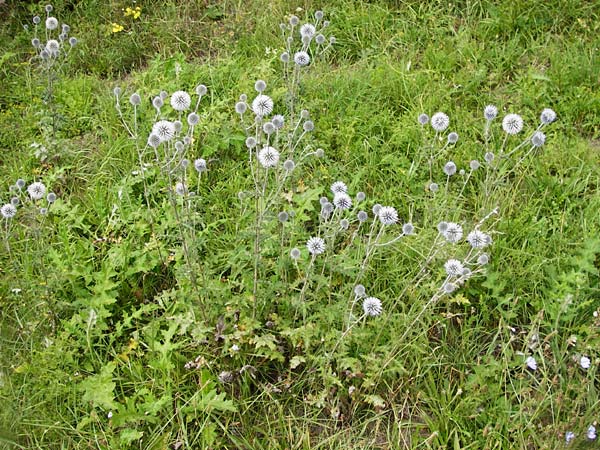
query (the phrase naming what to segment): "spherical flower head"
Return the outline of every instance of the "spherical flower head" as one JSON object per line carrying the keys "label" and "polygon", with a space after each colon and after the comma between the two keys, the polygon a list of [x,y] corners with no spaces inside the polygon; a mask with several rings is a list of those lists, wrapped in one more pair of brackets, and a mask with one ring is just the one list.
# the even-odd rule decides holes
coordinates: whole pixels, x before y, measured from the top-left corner
{"label": "spherical flower head", "polygon": [[122,93],[122,89],[118,86],[116,86],[113,90],[113,95],[118,98],[121,94]]}
{"label": "spherical flower head", "polygon": [[549,124],[555,121],[556,119],[556,115],[555,111],[549,108],[545,108],[542,112],[540,116],[540,119],[543,124]]}
{"label": "spherical flower head", "polygon": [[41,19],[39,15],[38,17],[37,15],[33,17],[33,22],[36,26],[37,25],[41,23]]}
{"label": "spherical flower head", "polygon": [[185,145],[184,143],[180,141],[176,141],[174,145],[175,149],[178,151],[176,152],[182,153],[184,149]]}
{"label": "spherical flower head", "polygon": [[48,213],[48,209],[44,207],[43,207],[39,209],[39,213],[42,215],[46,215]]}
{"label": "spherical flower head", "polygon": [[333,203],[337,209],[345,210],[351,208],[352,204],[352,200],[350,196],[344,192],[339,192],[341,193],[336,193],[334,196]]}
{"label": "spherical flower head", "polygon": [[327,219],[333,211],[335,207],[334,206],[332,203],[328,202],[324,204],[323,203],[321,210],[321,214],[323,218]]}
{"label": "spherical flower head", "polygon": [[26,184],[25,180],[21,179],[19,179],[16,181],[16,185],[18,189],[22,189]]}
{"label": "spherical flower head", "polygon": [[414,232],[414,226],[410,223],[405,223],[404,225],[403,223],[402,230],[404,235],[412,235]]}
{"label": "spherical flower head", "polygon": [[272,122],[267,122],[263,124],[263,132],[268,135],[269,135],[273,134],[276,130],[276,129]]}
{"label": "spherical flower head", "polygon": [[45,24],[47,30],[53,30],[57,29],[59,24],[58,20],[54,17],[51,16],[46,19]]}
{"label": "spherical flower head", "polygon": [[568,444],[573,440],[574,440],[576,436],[574,435],[576,434],[571,431],[569,431],[565,433],[565,438],[566,444]]}
{"label": "spherical flower head", "polygon": [[160,138],[161,142],[165,142],[169,141],[174,138],[176,132],[176,128],[173,122],[162,120],[154,123],[152,130],[152,133]]}
{"label": "spherical flower head", "polygon": [[156,149],[162,142],[161,138],[156,134],[152,133],[151,133],[148,138],[147,144],[151,147],[155,148]]}
{"label": "spherical flower head", "polygon": [[595,440],[597,436],[596,433],[596,429],[594,425],[590,425],[587,430],[586,435],[586,436],[588,440]]}
{"label": "spherical flower head", "polygon": [[141,98],[139,94],[137,93],[135,93],[131,95],[129,100],[130,102],[133,106],[139,106],[141,103]]}
{"label": "spherical flower head", "polygon": [[478,230],[473,230],[468,234],[466,239],[470,245],[474,248],[478,249],[482,249],[486,247],[491,244],[492,240],[490,236]]}
{"label": "spherical flower head", "polygon": [[282,211],[278,213],[278,220],[282,223],[286,222],[289,218],[289,214],[287,212],[283,211]]}
{"label": "spherical flower head", "polygon": [[333,36],[330,37],[330,42],[332,45],[336,43],[336,38]]}
{"label": "spherical flower head", "polygon": [[533,135],[531,139],[531,142],[534,147],[540,147],[544,145],[546,139],[546,135],[542,132],[540,131],[536,131]]}
{"label": "spherical flower head", "polygon": [[344,182],[340,181],[336,181],[331,185],[330,189],[333,194],[347,193],[347,186]]}
{"label": "spherical flower head", "polygon": [[183,91],[177,91],[172,94],[170,102],[173,109],[177,111],[185,111],[190,108],[191,104],[191,97],[187,92]]}
{"label": "spherical flower head", "polygon": [[241,101],[236,103],[235,108],[236,113],[240,114],[244,114],[246,112],[247,108],[247,104],[244,102]]}
{"label": "spherical flower head", "polygon": [[449,259],[444,265],[445,270],[448,276],[455,277],[461,276],[463,274],[464,268],[462,262],[456,259]]}
{"label": "spherical flower head", "polygon": [[537,370],[537,362],[534,357],[530,356],[528,356],[525,361],[526,366],[531,370],[533,371]]}
{"label": "spherical flower head", "polygon": [[177,120],[176,120],[172,122],[176,132],[177,133],[181,132],[183,125],[181,121]]}
{"label": "spherical flower head", "polygon": [[311,38],[315,35],[316,31],[315,25],[308,23],[304,24],[300,27],[300,33],[301,37],[306,37]]}
{"label": "spherical flower head", "polygon": [[[443,236],[448,242],[455,243],[459,242],[463,235],[463,231],[461,225],[456,223],[450,222],[446,224],[445,232],[443,230]],[[439,230],[439,224],[438,227]]]}
{"label": "spherical flower head", "polygon": [[464,176],[466,173],[467,172],[463,169],[462,168],[459,172],[459,173],[460,176]]}
{"label": "spherical flower head", "polygon": [[199,122],[200,118],[198,114],[194,112],[193,112],[189,114],[187,118],[187,121],[190,126],[196,126]]}
{"label": "spherical flower head", "polygon": [[267,86],[265,81],[261,80],[257,80],[255,83],[254,87],[257,92],[261,93],[265,90]]}
{"label": "spherical flower head", "polygon": [[159,96],[155,96],[152,102],[154,108],[158,110],[160,110],[164,104],[163,99]]}
{"label": "spherical flower head", "polygon": [[382,224],[387,226],[395,224],[398,220],[398,214],[395,208],[390,206],[382,206],[379,210],[378,215],[379,219]]}
{"label": "spherical flower head", "polygon": [[247,148],[251,149],[255,147],[257,144],[257,142],[255,138],[251,136],[247,138],[246,137],[245,143],[247,147]]}
{"label": "spherical flower head", "polygon": [[294,61],[296,65],[303,67],[303,66],[307,66],[310,62],[310,57],[308,53],[304,51],[299,51],[294,54]]}
{"label": "spherical flower head", "polygon": [[363,300],[363,310],[365,315],[368,316],[375,317],[380,315],[382,311],[382,307],[381,302],[378,298],[372,297],[368,297]]}
{"label": "spherical flower head", "polygon": [[323,158],[325,155],[325,151],[321,148],[317,148],[315,152],[315,156],[318,158]]}
{"label": "spherical flower head", "polygon": [[366,290],[363,284],[358,284],[354,287],[353,291],[356,297],[361,297],[365,296]]}
{"label": "spherical flower head", "polygon": [[301,254],[300,250],[297,248],[292,248],[290,252],[290,257],[295,260],[299,259]]}
{"label": "spherical flower head", "polygon": [[45,11],[48,13],[52,12],[53,8],[54,7],[50,4],[49,4],[45,6]]}
{"label": "spherical flower head", "polygon": [[315,17],[318,21],[323,19],[324,15],[323,11],[321,10],[317,10],[314,15],[315,15]]}
{"label": "spherical flower head", "polygon": [[268,116],[273,110],[274,104],[272,99],[268,96],[260,94],[253,100],[251,108],[256,115],[260,117]]}
{"label": "spherical flower head", "polygon": [[437,223],[437,229],[440,234],[444,234],[445,232],[448,228],[448,223],[444,221]]}
{"label": "spherical flower head", "polygon": [[61,29],[62,27],[62,32],[65,33],[69,33],[70,29],[70,26],[66,24],[63,23]]}
{"label": "spherical flower head", "polygon": [[510,135],[515,135],[519,133],[523,128],[523,120],[520,115],[516,114],[507,114],[504,118],[502,122],[502,127],[505,132]]}
{"label": "spherical flower head", "polygon": [[295,164],[293,160],[289,159],[285,161],[284,160],[283,166],[284,170],[288,171],[289,172],[293,171],[295,167]]}
{"label": "spherical flower head", "polygon": [[434,193],[438,191],[439,189],[439,185],[437,183],[433,182],[429,184],[429,190]]}
{"label": "spherical flower head", "polygon": [[280,155],[277,149],[269,146],[265,146],[259,151],[258,156],[259,163],[265,168],[275,167],[279,160]]}
{"label": "spherical flower head", "polygon": [[496,106],[489,104],[491,105],[487,105],[484,109],[484,116],[486,120],[490,121],[496,118],[498,113],[498,110]]}
{"label": "spherical flower head", "polygon": [[489,261],[489,257],[486,253],[482,254],[478,257],[477,262],[478,264],[483,266],[484,265],[488,264]]}
{"label": "spherical flower head", "polygon": [[9,204],[4,204],[0,209],[0,214],[3,218],[7,219],[11,219],[12,218],[16,215],[17,211],[16,207],[11,203],[7,203]]}
{"label": "spherical flower head", "polygon": [[324,197],[320,197],[319,202],[321,206],[325,205],[325,204],[329,203],[329,199],[327,197],[323,196]]}
{"label": "spherical flower head", "polygon": [[186,195],[187,191],[187,187],[181,182],[177,182],[175,187],[175,191],[177,195],[183,196]]}
{"label": "spherical flower head", "polygon": [[361,210],[357,213],[357,217],[360,223],[362,223],[368,220],[368,216],[367,212]]}
{"label": "spherical flower head", "polygon": [[307,120],[307,121],[303,123],[303,130],[306,132],[312,132],[314,129],[314,122],[310,120]]}
{"label": "spherical flower head", "polygon": [[20,204],[20,201],[18,197],[15,197],[11,198],[11,204],[16,207],[17,206]]}
{"label": "spherical flower head", "polygon": [[382,207],[382,205],[378,204],[374,204],[372,208],[372,213],[373,211],[374,216],[378,216],[379,213]]}
{"label": "spherical flower head", "polygon": [[182,168],[186,169],[189,165],[190,164],[190,160],[186,158],[184,158],[183,160],[182,158],[180,165],[181,163]]}
{"label": "spherical flower head", "polygon": [[344,230],[347,230],[349,227],[349,221],[347,219],[344,219],[340,220],[340,228]]}
{"label": "spherical flower head", "polygon": [[205,85],[201,84],[195,88],[195,90],[196,94],[201,97],[207,94],[207,88]]}
{"label": "spherical flower head", "polygon": [[322,238],[318,237],[311,237],[307,242],[306,246],[310,254],[315,256],[324,253],[324,252],[326,248],[325,242]]}
{"label": "spherical flower head", "polygon": [[441,132],[445,130],[449,125],[449,118],[445,113],[441,112],[436,112],[431,118],[431,125],[433,129],[437,132]]}
{"label": "spherical flower head", "polygon": [[287,52],[283,52],[280,56],[280,60],[284,63],[288,63],[289,61],[289,53]]}
{"label": "spherical flower head", "polygon": [[60,44],[57,40],[51,39],[46,43],[46,49],[50,54],[54,56],[58,55],[60,48]]}
{"label": "spherical flower head", "polygon": [[284,116],[280,115],[276,115],[272,117],[272,122],[274,126],[278,129],[281,129],[284,125],[285,121]]}
{"label": "spherical flower head", "polygon": [[194,167],[197,172],[203,172],[207,170],[207,164],[206,160],[202,158],[199,158],[194,161]]}
{"label": "spherical flower head", "polygon": [[444,172],[447,176],[451,176],[455,174],[457,170],[456,164],[452,161],[450,161],[446,163],[443,169]]}
{"label": "spherical flower head", "polygon": [[57,197],[55,193],[51,192],[47,195],[46,199],[48,203],[54,203],[56,201]]}
{"label": "spherical flower head", "polygon": [[418,121],[421,126],[426,125],[429,121],[429,117],[427,114],[423,113],[418,116]]}
{"label": "spherical flower head", "polygon": [[452,132],[448,134],[448,138],[447,139],[449,144],[455,144],[458,140],[459,137],[457,132]]}
{"label": "spherical flower head", "polygon": [[491,164],[495,158],[495,157],[494,153],[490,152],[486,152],[484,156],[484,161],[485,159],[486,163]]}
{"label": "spherical flower head", "polygon": [[77,38],[73,37],[70,37],[68,43],[69,41],[70,46],[73,47],[78,43],[78,42]]}
{"label": "spherical flower head", "polygon": [[589,369],[591,365],[591,361],[589,357],[585,356],[581,356],[579,363],[580,363],[581,368],[585,370]]}
{"label": "spherical flower head", "polygon": [[480,164],[478,160],[471,160],[469,164],[471,170],[474,171],[479,169],[480,168]]}
{"label": "spherical flower head", "polygon": [[27,187],[27,189],[28,193],[32,200],[39,200],[43,198],[45,196],[46,192],[46,188],[44,184],[40,182],[35,182],[31,184]]}
{"label": "spherical flower head", "polygon": [[325,43],[326,41],[326,39],[324,35],[319,33],[315,38],[315,42],[316,41],[318,45],[321,45]]}
{"label": "spherical flower head", "polygon": [[32,46],[37,49],[41,44],[40,39],[36,38],[33,38],[31,41]]}
{"label": "spherical flower head", "polygon": [[292,15],[289,20],[290,25],[294,26],[298,25],[299,22],[299,18],[297,16],[293,15]]}

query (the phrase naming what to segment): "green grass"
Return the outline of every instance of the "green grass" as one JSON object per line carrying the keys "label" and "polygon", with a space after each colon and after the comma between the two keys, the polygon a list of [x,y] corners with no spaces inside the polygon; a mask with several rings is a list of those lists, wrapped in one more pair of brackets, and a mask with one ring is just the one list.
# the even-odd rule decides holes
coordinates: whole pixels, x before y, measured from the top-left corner
{"label": "green grass", "polygon": [[[566,431],[576,432],[575,448],[592,448],[584,433],[599,418],[600,306],[600,172],[599,13],[593,2],[474,1],[442,2],[390,1],[288,2],[229,1],[143,2],[140,19],[122,16],[128,1],[54,2],[55,12],[79,39],[55,87],[58,128],[53,134],[44,100],[45,80],[33,58],[32,33],[22,28],[46,3],[8,1],[0,5],[0,205],[10,201],[9,187],[18,178],[41,179],[60,197],[43,223],[36,215],[22,215],[10,238],[11,253],[0,249],[0,448],[206,448],[287,449],[562,448]],[[326,158],[309,162],[291,181],[292,201],[281,199],[277,205],[297,213],[285,226],[267,218],[260,264],[261,285],[253,298],[254,202],[237,194],[253,190],[243,132],[233,108],[241,93],[253,96],[255,79],[265,79],[278,112],[285,111],[285,90],[279,58],[283,45],[278,25],[294,13],[303,18],[322,6],[338,43],[301,79],[301,107],[309,110],[316,127],[309,144],[325,149]],[[150,99],[161,91],[193,90],[200,82],[208,86],[192,156],[207,158],[210,168],[198,187],[194,271],[200,281],[200,296],[194,289],[182,249],[177,219],[168,201],[166,184],[154,167],[147,172],[151,208],[146,205],[135,142],[126,134],[114,106],[113,87],[121,86],[126,119],[130,118],[129,94],[139,92],[144,102],[140,110],[143,144],[154,120]],[[341,238],[336,252],[318,261],[306,297],[308,325],[301,321],[303,305],[296,304],[304,279],[288,256],[291,246],[302,247],[318,226],[319,199],[335,180],[345,180],[351,193],[366,192],[368,212],[374,203],[396,206],[402,222],[411,221],[418,232],[397,245],[377,249],[361,280],[369,294],[382,298],[384,314],[355,327],[338,343],[361,256]],[[441,193],[432,195],[418,114],[446,111],[460,141],[436,161],[436,174],[450,158],[460,167],[484,156],[482,109],[491,102],[500,108],[499,119],[510,111],[523,115],[526,133],[536,128],[542,107],[554,108],[559,120],[545,128],[546,144],[494,186],[493,196],[483,194],[485,171],[476,172],[460,197],[461,181],[453,180],[446,195],[445,177],[437,175]],[[424,307],[443,279],[443,262],[456,254],[442,250],[422,284],[410,285],[437,234],[438,221],[460,221],[467,231],[496,205],[499,209],[486,275],[471,279],[453,295]],[[30,144],[47,145],[49,157],[40,162]],[[523,363],[526,355],[535,355],[539,369],[530,372]],[[593,366],[583,371],[577,359],[589,355]],[[223,371],[236,373],[232,383],[218,381]],[[504,139],[499,124],[494,123],[493,138]],[[112,22],[125,26],[122,32],[110,33]],[[197,369],[183,368],[198,357]]]}

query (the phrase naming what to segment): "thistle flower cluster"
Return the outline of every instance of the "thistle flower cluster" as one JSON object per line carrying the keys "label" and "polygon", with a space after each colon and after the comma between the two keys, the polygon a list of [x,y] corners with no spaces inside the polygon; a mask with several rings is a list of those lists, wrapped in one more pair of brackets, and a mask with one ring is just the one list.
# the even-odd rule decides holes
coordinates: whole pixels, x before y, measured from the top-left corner
{"label": "thistle flower cluster", "polygon": [[46,187],[43,182],[37,181],[33,182],[28,185],[24,179],[18,179],[14,185],[10,186],[11,199],[0,207],[0,216],[7,221],[12,220],[17,214],[19,209],[24,208],[35,211],[39,215],[47,215],[51,206],[57,199],[56,193],[48,192]]}
{"label": "thistle flower cluster", "polygon": [[[46,18],[43,24],[40,16],[33,17],[34,31],[34,36],[31,41],[33,47],[36,51],[37,56],[42,62],[42,67],[48,69],[54,65],[57,61],[66,59],[72,48],[78,43],[77,38],[69,36],[70,30],[70,26],[64,23],[60,24],[59,20],[51,14],[53,10],[52,5],[46,5],[45,10],[46,14]],[[40,32],[39,28],[44,28],[44,33]]]}

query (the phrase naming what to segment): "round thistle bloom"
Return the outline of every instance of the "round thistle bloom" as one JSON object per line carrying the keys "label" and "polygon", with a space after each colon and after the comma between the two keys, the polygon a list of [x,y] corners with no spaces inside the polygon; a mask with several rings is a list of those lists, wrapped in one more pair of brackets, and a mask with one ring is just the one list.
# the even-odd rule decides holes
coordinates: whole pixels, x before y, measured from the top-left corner
{"label": "round thistle bloom", "polygon": [[261,165],[265,168],[275,167],[279,160],[280,154],[276,148],[268,146],[266,146],[260,150],[258,154],[258,159]]}
{"label": "round thistle bloom", "polygon": [[324,197],[320,197],[319,202],[321,206],[326,205],[324,204],[329,203],[329,201],[327,197],[323,196]]}
{"label": "round thistle bloom", "polygon": [[6,219],[10,219],[14,217],[16,215],[17,211],[16,207],[13,204],[9,203],[4,205],[0,208],[0,214]]}
{"label": "round thistle bloom", "polygon": [[324,204],[323,204],[321,208],[321,216],[325,219],[327,219],[333,211],[335,207],[334,206],[332,203],[328,202]]}
{"label": "round thistle bloom", "polygon": [[459,242],[463,235],[463,231],[461,225],[456,223],[450,222],[446,224],[446,228],[443,232],[443,235],[448,242],[455,243]]}
{"label": "round thistle bloom", "polygon": [[357,202],[361,202],[365,200],[366,198],[366,194],[364,192],[360,191],[356,194],[356,198]]}
{"label": "round thistle bloom", "polygon": [[43,207],[41,209],[40,207],[39,213],[42,215],[46,215],[48,213],[48,209]]}
{"label": "round thistle bloom", "polygon": [[207,88],[205,85],[201,84],[195,88],[196,94],[200,96],[201,97],[207,94]]}
{"label": "round thistle bloom", "polygon": [[273,110],[274,103],[272,99],[268,96],[260,94],[253,100],[251,109],[256,115],[261,117],[269,115]]}
{"label": "round thistle bloom", "polygon": [[391,225],[395,224],[398,220],[398,214],[395,208],[390,206],[382,206],[379,211],[378,214],[379,219],[383,225]]}
{"label": "round thistle bloom", "polygon": [[310,115],[310,112],[308,110],[304,109],[300,111],[300,114],[301,118],[307,120],[305,119],[309,119]]}
{"label": "round thistle bloom", "polygon": [[580,361],[579,360],[581,368],[585,370],[589,369],[591,365],[591,361],[589,357],[585,356],[581,356]]}
{"label": "round thistle bloom", "polygon": [[187,187],[181,182],[177,182],[175,187],[175,191],[178,195],[182,196],[186,195],[187,191]]}
{"label": "round thistle bloom", "polygon": [[176,132],[176,128],[173,122],[162,120],[155,123],[152,128],[152,133],[160,138],[161,142],[165,142],[171,140],[175,136]]}
{"label": "round thistle bloom", "polygon": [[78,42],[77,38],[73,37],[70,37],[69,39],[69,43],[71,47],[74,47],[77,43]]}
{"label": "round thistle bloom", "polygon": [[283,52],[280,56],[280,60],[284,63],[288,63],[289,61],[289,53],[287,52]]}
{"label": "round thistle bloom", "polygon": [[48,13],[52,12],[53,8],[54,7],[50,4],[49,4],[45,6],[45,11]]}
{"label": "round thistle bloom", "polygon": [[30,197],[34,200],[39,200],[43,198],[45,196],[46,192],[46,188],[44,184],[40,182],[34,182],[27,187],[27,190]]}
{"label": "round thistle bloom", "polygon": [[284,160],[283,167],[284,169],[289,172],[293,171],[295,167],[295,164],[293,160],[289,159],[285,161]]}
{"label": "round thistle bloom", "polygon": [[350,196],[344,192],[340,192],[342,193],[337,193],[334,195],[333,204],[334,204],[336,208],[343,210],[351,208],[352,204],[352,200]]}
{"label": "round thistle bloom", "polygon": [[326,40],[325,36],[323,34],[319,34],[315,37],[315,41],[320,45],[324,44]]}
{"label": "round thistle bloom", "polygon": [[340,220],[340,226],[343,230],[347,230],[349,227],[349,221],[347,219],[344,219]]}
{"label": "round thistle bloom", "polygon": [[153,133],[151,133],[148,138],[147,144],[151,147],[156,148],[160,145],[162,141],[160,137],[157,135]]}
{"label": "round thistle bloom", "polygon": [[353,291],[355,295],[359,297],[363,297],[365,295],[366,291],[365,287],[361,284],[358,284],[354,287]]}
{"label": "round thistle bloom", "polygon": [[448,176],[451,176],[455,174],[457,170],[457,168],[454,162],[450,161],[446,163],[443,169],[444,173]]}
{"label": "round thistle bloom", "polygon": [[257,142],[255,138],[251,136],[245,140],[246,147],[250,149],[254,148],[257,144]]}
{"label": "round thistle bloom", "polygon": [[278,220],[283,223],[284,222],[286,222],[289,218],[288,212],[282,211],[278,213]]}
{"label": "round thistle bloom", "polygon": [[293,15],[292,15],[289,20],[289,23],[293,26],[294,26],[298,25],[299,21],[299,18],[297,16]]}
{"label": "round thistle bloom", "polygon": [[331,185],[330,189],[333,194],[346,193],[347,193],[347,186],[344,182],[340,181],[336,181]]}
{"label": "round thistle bloom", "polygon": [[463,169],[462,168],[459,172],[459,173],[460,176],[464,176],[466,173],[467,172]]}
{"label": "round thistle bloom", "polygon": [[200,118],[198,114],[194,112],[193,112],[189,114],[187,118],[187,121],[190,126],[196,126],[199,122]]}
{"label": "round thistle bloom", "polygon": [[31,43],[34,48],[38,48],[40,45],[41,44],[40,39],[36,38],[33,38],[31,41]]}
{"label": "round thistle bloom", "polygon": [[[336,38],[333,36],[330,37],[330,42],[331,44],[335,44],[336,42]],[[325,22],[324,25],[325,27]]]}
{"label": "round thistle bloom", "polygon": [[173,109],[177,111],[185,111],[190,108],[191,104],[191,97],[187,92],[183,91],[177,91],[172,94],[170,102]]}
{"label": "round thistle bloom", "polygon": [[507,114],[504,118],[502,122],[502,127],[505,132],[510,135],[515,135],[519,133],[523,128],[523,119],[517,114]]}
{"label": "round thistle bloom", "polygon": [[155,109],[160,110],[164,104],[163,99],[159,96],[155,96],[152,102],[152,103]]}
{"label": "round thistle bloom", "polygon": [[441,132],[445,130],[449,125],[449,118],[445,113],[441,112],[436,112],[431,118],[431,125],[434,130],[438,132]]}
{"label": "round thistle bloom", "polygon": [[357,217],[360,223],[362,223],[368,220],[368,216],[367,212],[361,210],[361,211],[358,212]]}
{"label": "round thistle bloom", "polygon": [[419,124],[424,125],[426,125],[429,121],[429,117],[427,114],[423,113],[418,116],[418,120]]}
{"label": "round thistle bloom", "polygon": [[485,159],[486,163],[491,164],[495,158],[495,157],[494,153],[490,152],[486,152],[484,156],[484,161]]}
{"label": "round thistle bloom", "polygon": [[62,24],[62,29],[63,33],[68,33],[70,30],[70,26],[67,24]]}
{"label": "round thistle bloom", "polygon": [[445,270],[448,276],[452,276],[453,277],[462,275],[464,270],[464,266],[463,266],[462,262],[456,259],[449,259],[444,265]]}
{"label": "round thistle bloom", "polygon": [[325,155],[325,153],[323,149],[321,148],[317,148],[315,152],[315,156],[318,158],[323,158]]}
{"label": "round thistle bloom", "polygon": [[121,95],[122,91],[122,89],[118,86],[117,86],[113,89],[113,93],[115,97],[119,97]]}
{"label": "round thistle bloom", "polygon": [[449,294],[453,292],[457,289],[457,285],[454,283],[450,282],[446,282],[442,287],[445,293]]}
{"label": "round thistle bloom", "polygon": [[466,239],[470,245],[474,248],[478,249],[482,249],[486,247],[491,244],[492,240],[490,236],[478,230],[473,230],[468,234]]}
{"label": "round thistle bloom", "polygon": [[482,254],[478,257],[477,262],[480,265],[486,265],[489,261],[489,257],[486,253]]}
{"label": "round thistle bloom", "polygon": [[49,52],[45,49],[40,52],[40,56],[43,60],[47,60],[50,56]]}
{"label": "round thistle bloom", "polygon": [[324,14],[322,10],[317,10],[314,15],[317,20],[322,20],[324,16]]}
{"label": "round thistle bloom", "polygon": [[21,179],[18,179],[16,182],[16,184],[17,188],[22,189],[26,184],[25,180]]}
{"label": "round thistle bloom", "polygon": [[290,257],[295,260],[299,259],[299,258],[301,254],[300,250],[297,248],[292,248],[290,252]]}
{"label": "round thistle bloom", "polygon": [[139,94],[137,93],[133,93],[130,97],[129,102],[134,106],[139,106],[141,103],[141,98]]}
{"label": "round thistle bloom", "polygon": [[294,62],[299,66],[305,66],[309,64],[310,62],[310,57],[308,53],[304,51],[299,51],[294,54]]}
{"label": "round thistle bloom", "polygon": [[54,30],[58,28],[59,23],[57,19],[56,18],[51,16],[52,17],[48,17],[45,22],[46,29],[50,30]]}
{"label": "round thistle bloom", "polygon": [[315,35],[316,31],[316,29],[314,25],[309,23],[306,23],[300,27],[300,35],[303,37],[307,36],[307,37],[311,38]]}
{"label": "round thistle bloom", "polygon": [[372,206],[372,211],[375,217],[376,216],[379,214],[379,213],[382,207],[382,205],[380,204],[376,204]]}
{"label": "round thistle bloom", "polygon": [[197,172],[203,172],[207,170],[207,164],[206,160],[202,158],[199,158],[194,161],[194,167]]}
{"label": "round thistle bloom", "polygon": [[50,39],[46,44],[46,50],[49,53],[54,56],[58,55],[60,49],[60,45],[58,41],[53,39]]}
{"label": "round thistle bloom", "polygon": [[453,144],[457,142],[459,137],[457,132],[452,132],[450,133],[449,134],[447,139],[448,141],[448,143]]}
{"label": "round thistle bloom", "polygon": [[444,221],[437,223],[437,229],[440,234],[442,234],[446,231],[448,227],[448,223]]}
{"label": "round thistle bloom", "polygon": [[536,131],[533,135],[531,139],[531,142],[534,147],[540,147],[544,145],[546,139],[546,135],[540,131]]}
{"label": "round thistle bloom", "polygon": [[433,182],[429,184],[429,190],[434,193],[438,191],[439,189],[439,185],[437,183]]}
{"label": "round thistle bloom", "polygon": [[274,126],[278,129],[281,129],[284,125],[285,121],[284,116],[280,115],[276,115],[272,117],[272,122]]}
{"label": "round thistle bloom", "polygon": [[20,203],[20,201],[18,197],[15,197],[11,198],[11,204],[14,206],[18,206]]}
{"label": "round thistle bloom", "polygon": [[381,302],[378,298],[372,297],[366,297],[363,302],[363,310],[365,315],[373,317],[380,315],[382,311],[382,307]]}
{"label": "round thistle bloom", "polygon": [[57,197],[55,193],[51,192],[49,192],[46,198],[48,203],[52,203],[56,201]]}
{"label": "round thistle bloom", "polygon": [[480,168],[480,164],[478,160],[471,160],[469,164],[471,170],[474,171],[479,169]]}
{"label": "round thistle bloom", "polygon": [[182,129],[183,125],[181,121],[177,120],[173,121],[173,123],[176,133],[179,133]]}
{"label": "round thistle bloom", "polygon": [[326,248],[325,242],[322,238],[318,237],[311,237],[307,242],[306,246],[310,254],[315,256],[324,253],[324,252]]}
{"label": "round thistle bloom", "polygon": [[314,130],[314,122],[310,120],[307,120],[307,121],[303,123],[303,130],[306,132],[310,132]]}
{"label": "round thistle bloom", "polygon": [[174,146],[177,151],[177,152],[182,153],[184,149],[184,143],[180,141],[176,141],[174,145]]}
{"label": "round thistle bloom", "polygon": [[37,25],[41,23],[41,19],[39,15],[38,17],[37,15],[33,17],[33,22],[36,26]]}
{"label": "round thistle bloom", "polygon": [[496,106],[489,104],[491,105],[487,105],[484,109],[484,116],[486,120],[490,121],[496,118],[498,113],[498,110]]}
{"label": "round thistle bloom", "polygon": [[403,234],[406,235],[412,235],[414,232],[414,226],[410,223],[405,223],[402,227]]}
{"label": "round thistle bloom", "polygon": [[236,103],[235,108],[236,113],[240,114],[244,114],[246,112],[247,108],[247,104],[244,102],[241,101]]}
{"label": "round thistle bloom", "polygon": [[540,119],[543,124],[549,124],[556,120],[556,115],[555,111],[549,108],[545,108],[542,112],[540,116]]}
{"label": "round thistle bloom", "polygon": [[257,92],[261,93],[265,90],[267,86],[265,81],[261,80],[257,80],[255,83],[254,87]]}

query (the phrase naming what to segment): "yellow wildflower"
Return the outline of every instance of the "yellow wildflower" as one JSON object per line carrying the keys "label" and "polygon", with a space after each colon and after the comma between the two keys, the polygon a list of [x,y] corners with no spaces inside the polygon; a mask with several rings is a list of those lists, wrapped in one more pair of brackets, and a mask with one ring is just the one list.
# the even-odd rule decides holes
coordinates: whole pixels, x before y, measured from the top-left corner
{"label": "yellow wildflower", "polygon": [[139,18],[141,15],[141,8],[140,6],[136,6],[135,8],[128,7],[125,9],[124,16],[127,17],[133,17],[134,20]]}
{"label": "yellow wildflower", "polygon": [[117,33],[123,31],[123,26],[117,23],[112,23],[112,33]]}

